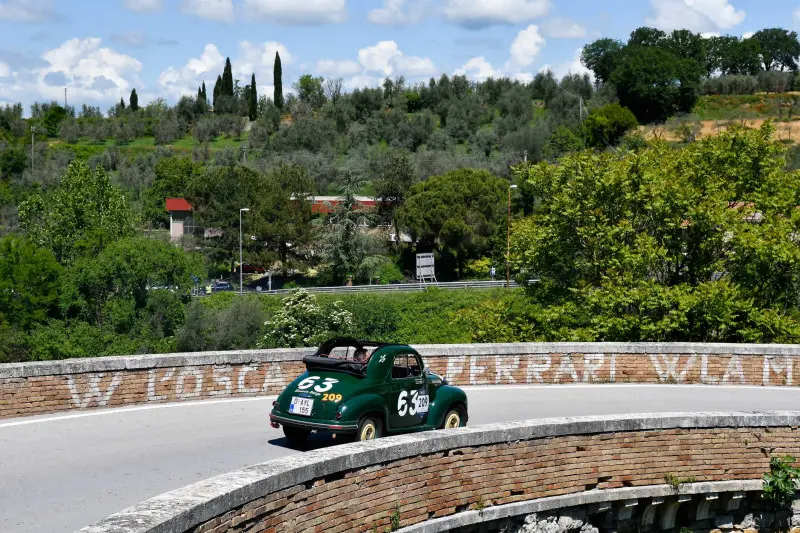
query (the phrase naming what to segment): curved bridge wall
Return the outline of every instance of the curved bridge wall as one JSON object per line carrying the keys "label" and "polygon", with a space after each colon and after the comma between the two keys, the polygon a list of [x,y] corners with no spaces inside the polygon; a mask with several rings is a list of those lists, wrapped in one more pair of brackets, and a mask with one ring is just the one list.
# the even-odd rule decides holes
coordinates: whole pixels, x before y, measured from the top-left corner
{"label": "curved bridge wall", "polygon": [[[609,383],[686,383],[782,386],[800,385],[800,345],[782,345],[651,343],[520,343],[513,344],[417,345],[428,367],[457,385]],[[116,357],[0,365],[0,419],[63,411],[192,400],[277,394],[290,381],[305,370],[301,357],[314,351],[309,349],[282,349]]]}
{"label": "curved bridge wall", "polygon": [[[382,531],[390,524],[390,515],[397,509],[401,526],[408,531],[448,531],[441,521],[463,516],[452,525],[481,521],[480,514],[467,509],[485,505],[483,513],[494,519],[512,515],[515,505],[525,513],[583,504],[709,491],[759,490],[761,477],[769,468],[769,454],[800,454],[800,412],[761,414],[731,413],[679,414],[547,419],[423,433],[342,445],[279,459],[215,477],[152,499],[81,530],[81,533],[242,532],[369,532],[375,527]],[[663,483],[667,473],[681,479],[694,478],[695,484],[678,491]]]}

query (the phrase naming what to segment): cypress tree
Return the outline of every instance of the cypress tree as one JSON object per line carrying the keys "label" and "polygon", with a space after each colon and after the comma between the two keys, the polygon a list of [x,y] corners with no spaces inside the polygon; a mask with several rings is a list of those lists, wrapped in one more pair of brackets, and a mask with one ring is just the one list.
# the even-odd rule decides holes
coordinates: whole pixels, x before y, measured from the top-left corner
{"label": "cypress tree", "polygon": [[206,90],[206,86],[204,80],[202,83],[202,92],[201,90],[203,100],[207,103],[208,102]]}
{"label": "cypress tree", "polygon": [[213,94],[213,104],[215,108],[218,104],[219,98],[221,94],[222,90],[222,78],[218,74],[218,77],[214,87]]}
{"label": "cypress tree", "polygon": [[251,121],[256,120],[257,116],[258,99],[256,81],[254,73],[252,75],[249,94],[249,117]]}
{"label": "cypress tree", "polygon": [[227,57],[222,77],[223,82],[222,89],[222,94],[232,97],[234,88],[231,63],[229,57]]}
{"label": "cypress tree", "polygon": [[129,103],[130,109],[134,112],[138,111],[139,107],[138,102],[138,96],[136,92],[135,88],[133,88],[130,96]]}
{"label": "cypress tree", "polygon": [[282,88],[282,69],[281,60],[278,52],[276,50],[276,55],[274,65],[274,103],[279,109],[283,109],[284,103]]}
{"label": "cypress tree", "polygon": [[121,98],[120,103],[120,108],[124,110],[125,109],[125,105],[124,100],[125,99]]}

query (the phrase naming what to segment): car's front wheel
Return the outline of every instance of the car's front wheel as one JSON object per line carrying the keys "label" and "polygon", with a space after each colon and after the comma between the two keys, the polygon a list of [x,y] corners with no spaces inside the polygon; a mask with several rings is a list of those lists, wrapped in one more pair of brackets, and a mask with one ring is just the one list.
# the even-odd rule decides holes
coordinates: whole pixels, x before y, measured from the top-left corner
{"label": "car's front wheel", "polygon": [[297,445],[305,443],[311,431],[303,429],[284,425],[283,430],[285,437],[293,444]]}
{"label": "car's front wheel", "polygon": [[444,417],[444,421],[440,429],[450,429],[460,427],[464,427],[466,424],[466,418],[463,409],[459,406],[450,408]]}
{"label": "car's front wheel", "polygon": [[361,420],[359,424],[356,439],[358,441],[374,440],[381,436],[381,423],[379,419],[372,416],[368,416]]}

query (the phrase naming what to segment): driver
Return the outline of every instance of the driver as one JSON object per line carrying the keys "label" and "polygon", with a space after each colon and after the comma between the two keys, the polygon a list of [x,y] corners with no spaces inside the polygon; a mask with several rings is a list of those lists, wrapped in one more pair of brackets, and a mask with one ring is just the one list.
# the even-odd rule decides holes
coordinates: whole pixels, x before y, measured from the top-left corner
{"label": "driver", "polygon": [[357,361],[361,363],[365,363],[368,361],[369,357],[365,348],[359,348],[355,351],[354,355],[354,359]]}

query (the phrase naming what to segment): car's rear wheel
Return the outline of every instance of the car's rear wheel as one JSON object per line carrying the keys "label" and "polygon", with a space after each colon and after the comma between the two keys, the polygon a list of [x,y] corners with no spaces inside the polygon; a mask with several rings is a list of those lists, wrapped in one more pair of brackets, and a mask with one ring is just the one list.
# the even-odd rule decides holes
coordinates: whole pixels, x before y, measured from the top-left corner
{"label": "car's rear wheel", "polygon": [[310,434],[310,430],[283,425],[283,430],[285,437],[293,444],[302,444],[306,442]]}
{"label": "car's rear wheel", "polygon": [[444,418],[444,421],[440,429],[451,429],[459,427],[464,427],[466,424],[466,417],[463,408],[459,406],[456,406],[449,409]]}
{"label": "car's rear wheel", "polygon": [[372,416],[364,417],[359,424],[356,436],[356,440],[359,441],[373,440],[380,437],[382,428],[380,420],[376,417]]}

